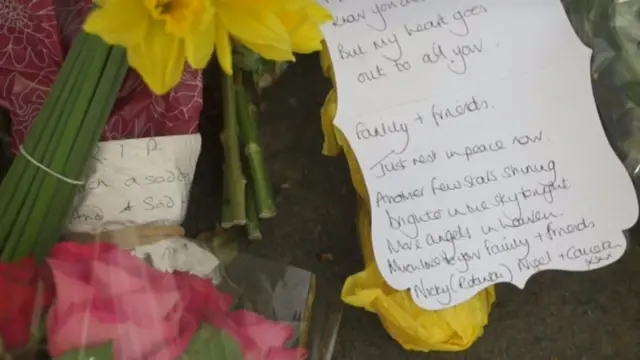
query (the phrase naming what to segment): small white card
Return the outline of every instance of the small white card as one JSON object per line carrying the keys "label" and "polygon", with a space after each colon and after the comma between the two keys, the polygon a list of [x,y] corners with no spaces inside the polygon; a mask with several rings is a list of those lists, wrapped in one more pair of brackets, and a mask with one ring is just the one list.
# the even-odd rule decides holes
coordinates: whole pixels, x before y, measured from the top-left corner
{"label": "small white card", "polygon": [[210,279],[216,284],[220,283],[221,277],[218,267],[220,263],[216,256],[207,250],[200,247],[190,240],[183,238],[168,238],[152,244],[139,246],[132,250],[132,254],[137,257],[150,260],[155,268],[163,272],[188,272],[199,277]]}
{"label": "small white card", "polygon": [[638,204],[632,182],[606,139],[593,97],[590,76],[591,51],[578,40],[559,0],[382,0],[318,0],[334,13],[334,22],[322,28],[332,57],[339,97],[338,112],[335,123],[348,138],[364,174],[372,209],[373,249],[380,272],[389,285],[398,290],[409,289],[415,302],[423,308],[436,310],[462,303],[484,288],[507,281],[521,288],[534,273],[550,269],[585,271],[609,265],[621,257],[627,245],[622,231],[631,227],[638,218]]}
{"label": "small white card", "polygon": [[183,220],[196,163],[200,151],[201,139],[199,134],[172,136],[103,142],[99,143],[89,167],[91,172],[84,186],[80,189],[68,228],[71,232],[94,232],[106,229],[120,228],[132,224],[162,223],[169,224],[178,224]]}

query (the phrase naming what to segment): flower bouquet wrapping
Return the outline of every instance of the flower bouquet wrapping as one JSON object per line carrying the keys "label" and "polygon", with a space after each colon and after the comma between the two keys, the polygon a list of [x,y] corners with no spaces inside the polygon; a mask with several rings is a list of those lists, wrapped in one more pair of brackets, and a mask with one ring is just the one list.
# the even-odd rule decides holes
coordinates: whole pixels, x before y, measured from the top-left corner
{"label": "flower bouquet wrapping", "polygon": [[[87,186],[77,198],[79,214],[70,218],[61,242],[55,243],[41,264],[28,257],[18,261],[0,263],[0,290],[18,294],[17,288],[24,288],[25,295],[0,304],[0,313],[6,310],[6,326],[0,336],[4,340],[3,351],[12,358],[28,356],[37,351],[55,359],[271,359],[329,359],[340,318],[340,306],[324,299],[312,273],[238,253],[238,241],[229,234],[246,234],[241,231],[218,230],[202,234],[196,239],[187,239],[180,223],[184,221],[198,147],[191,135],[183,137],[183,148],[167,137],[100,143],[99,157],[106,162],[95,162],[88,184],[101,184],[96,187]],[[119,159],[122,149],[134,149],[142,145],[142,155],[129,157],[125,167],[115,167],[105,160],[116,154]],[[145,199],[161,197],[173,199],[154,211],[144,210]],[[154,186],[138,187],[150,174],[162,174],[160,178],[153,176]],[[149,140],[159,148],[153,158],[147,155]],[[168,180],[167,173],[179,173],[181,181]]]}
{"label": "flower bouquet wrapping", "polygon": [[341,296],[345,303],[377,314],[387,332],[406,350],[429,352],[434,351],[461,351],[470,347],[482,334],[488,322],[491,309],[496,297],[495,288],[491,286],[479,292],[468,300],[455,306],[437,311],[427,310],[420,307],[413,301],[408,291],[399,291],[390,287],[383,278],[377,266],[373,252],[371,226],[371,207],[362,171],[353,151],[342,132],[333,123],[338,109],[338,95],[332,62],[327,47],[320,54],[322,70],[331,81],[334,87],[327,95],[321,111],[321,124],[324,137],[323,154],[329,156],[344,154],[348,164],[352,183],[356,192],[357,210],[356,220],[361,251],[365,265],[363,270],[349,276],[343,286]]}
{"label": "flower bouquet wrapping", "polygon": [[0,358],[5,359],[32,355],[39,350],[54,359],[190,359],[259,360],[330,359],[340,319],[340,308],[318,295],[314,276],[303,270],[263,260],[240,253],[222,265],[204,245],[178,237],[159,236],[156,242],[132,249],[121,248],[117,243],[67,241],[56,244],[44,265],[38,265],[30,259],[0,266],[0,291],[14,294],[0,302]]}
{"label": "flower bouquet wrapping", "polygon": [[315,276],[306,270],[258,258],[249,254],[240,254],[221,266],[221,286],[235,294],[238,307],[254,311],[267,317],[289,325],[294,332],[288,343],[307,349],[308,359],[332,359],[333,349],[338,333],[342,313],[339,299],[331,299],[326,296],[325,284],[317,282]]}
{"label": "flower bouquet wrapping", "polygon": [[639,188],[637,180],[640,175],[640,97],[640,52],[638,46],[640,39],[640,21],[636,15],[640,9],[639,2],[595,1],[564,0],[563,2],[573,26],[583,42],[593,50],[591,69],[593,90],[604,128],[612,146]]}

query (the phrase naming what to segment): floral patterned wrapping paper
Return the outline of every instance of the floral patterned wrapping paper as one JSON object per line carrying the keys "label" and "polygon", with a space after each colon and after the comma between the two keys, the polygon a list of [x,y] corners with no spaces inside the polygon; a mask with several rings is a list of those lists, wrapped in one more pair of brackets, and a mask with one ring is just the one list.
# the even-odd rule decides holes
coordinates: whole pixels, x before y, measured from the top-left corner
{"label": "floral patterned wrapping paper", "polygon": [[[48,93],[60,68],[74,36],[78,31],[92,4],[92,0],[0,0],[0,106],[9,110],[12,118],[12,147],[14,151],[22,144]],[[202,108],[202,73],[188,68],[178,85],[168,94],[160,97],[152,94],[135,71],[131,70],[126,78],[113,111],[102,136],[102,140],[110,140],[195,133],[198,129],[199,115]]]}

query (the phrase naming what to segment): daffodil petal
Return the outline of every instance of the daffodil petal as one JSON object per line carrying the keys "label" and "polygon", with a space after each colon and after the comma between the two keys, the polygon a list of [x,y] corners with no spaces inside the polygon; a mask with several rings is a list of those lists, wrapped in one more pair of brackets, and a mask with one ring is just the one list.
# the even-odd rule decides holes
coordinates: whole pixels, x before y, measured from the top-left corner
{"label": "daffodil petal", "polygon": [[258,0],[260,1],[252,0],[233,0],[232,2],[234,7],[238,8],[242,8],[243,13],[245,8],[252,9],[262,11],[268,11],[275,12],[287,7],[292,3],[300,1],[307,1],[305,0]]}
{"label": "daffodil petal", "polygon": [[333,20],[332,15],[326,8],[312,0],[308,2],[308,3],[305,7],[309,15],[312,20],[320,25]]}
{"label": "daffodil petal", "polygon": [[130,0],[110,0],[102,2],[103,7],[96,8],[88,16],[83,26],[84,30],[89,33],[99,35],[106,43],[120,45],[127,47],[141,42],[145,36],[150,19],[146,8],[141,2]]}
{"label": "daffodil petal", "polygon": [[169,92],[180,80],[184,70],[185,56],[184,44],[177,38],[163,32],[161,23],[154,23],[155,29],[150,30],[142,45],[127,48],[127,54],[130,65],[137,70],[152,92],[160,95]]}
{"label": "daffodil petal", "polygon": [[215,33],[215,40],[216,52],[219,65],[224,72],[229,75],[232,75],[233,72],[232,67],[232,50],[228,32],[221,23],[218,22]]}
{"label": "daffodil petal", "polygon": [[311,53],[320,50],[322,47],[321,43],[323,36],[318,24],[305,12],[301,11],[284,11],[279,14],[282,23],[289,35],[291,40],[292,50],[299,53]]}
{"label": "daffodil petal", "polygon": [[281,23],[286,30],[289,34],[304,24],[309,21],[309,17],[305,12],[297,10],[293,11],[288,9],[287,11],[283,11],[278,13],[278,18],[280,19]]}
{"label": "daffodil petal", "polygon": [[281,61],[294,61],[295,57],[290,49],[284,49],[269,45],[270,44],[255,44],[247,42],[242,42],[246,47],[259,54],[264,58],[268,60]]}
{"label": "daffodil petal", "polygon": [[256,44],[270,44],[277,47],[284,48],[290,47],[290,43],[288,35],[285,29],[278,18],[273,13],[263,10],[225,4],[218,7],[218,11],[219,17],[230,34],[237,38],[241,41],[245,41]]}
{"label": "daffodil petal", "polygon": [[216,40],[216,24],[212,18],[204,24],[202,28],[196,30],[197,32],[191,36],[185,39],[185,47],[187,60],[192,67],[196,69],[204,69],[211,58],[213,54]]}
{"label": "daffodil petal", "polygon": [[293,51],[300,53],[311,53],[322,49],[323,34],[316,24],[309,22],[307,22],[297,29],[297,30],[290,34]]}

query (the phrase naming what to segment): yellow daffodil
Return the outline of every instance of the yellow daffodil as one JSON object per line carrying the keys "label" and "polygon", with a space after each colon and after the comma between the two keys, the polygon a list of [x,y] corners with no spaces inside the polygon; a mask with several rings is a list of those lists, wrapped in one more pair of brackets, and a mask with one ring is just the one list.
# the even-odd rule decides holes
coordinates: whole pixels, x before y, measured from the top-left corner
{"label": "yellow daffodil", "polygon": [[[266,0],[262,1],[248,0],[215,0],[218,11],[219,21],[227,28],[220,31],[227,31],[239,42],[266,59],[280,61],[294,60],[293,52],[308,53],[320,50],[323,37],[319,27],[323,23],[332,19],[329,12],[313,0]],[[218,59],[221,66],[227,73],[231,73],[231,58],[229,54],[218,52]]]}
{"label": "yellow daffodil", "polygon": [[232,74],[232,39],[242,44],[267,59],[279,61],[294,60],[293,52],[308,53],[321,49],[322,34],[319,28],[320,24],[331,19],[330,14],[313,0],[97,0],[99,7],[91,13],[84,26],[87,32],[99,35],[108,43],[126,47],[130,65],[135,68],[153,91],[161,94],[166,92],[178,82],[182,73],[185,61],[198,70],[204,68],[215,50],[219,64],[227,74]]}
{"label": "yellow daffodil", "polygon": [[90,14],[84,25],[85,31],[101,36],[107,43],[124,46],[127,50],[127,55],[130,65],[137,70],[152,91],[159,94],[167,93],[181,78],[186,60],[194,68],[201,69],[205,67],[213,52],[215,42],[214,11],[211,0],[100,0],[99,7]]}
{"label": "yellow daffodil", "polygon": [[290,37],[293,51],[299,53],[311,53],[322,49],[323,34],[320,30],[320,25],[324,23],[333,20],[331,14],[314,0],[289,0],[283,9],[278,15]]}
{"label": "yellow daffodil", "polygon": [[[216,8],[216,43],[229,43],[229,37],[233,37],[237,41],[245,45],[265,58],[276,60],[292,60],[293,56],[290,39],[286,30],[274,12],[275,1],[269,0],[258,1],[254,0],[213,0]],[[228,74],[232,74],[232,55],[230,49],[217,47],[216,52],[218,61],[222,69]],[[260,51],[261,47],[265,47],[265,51]]]}

